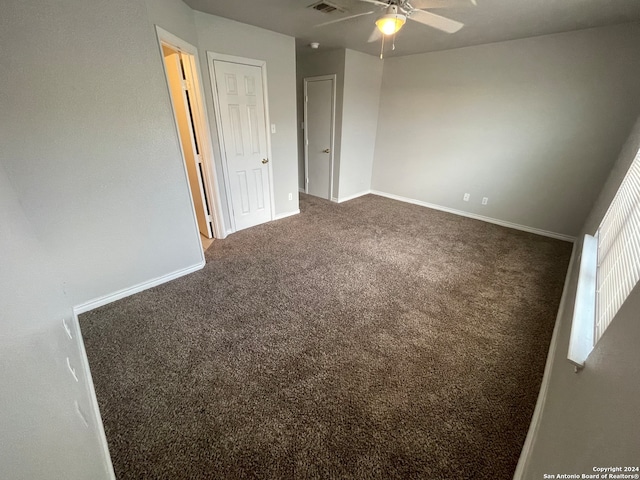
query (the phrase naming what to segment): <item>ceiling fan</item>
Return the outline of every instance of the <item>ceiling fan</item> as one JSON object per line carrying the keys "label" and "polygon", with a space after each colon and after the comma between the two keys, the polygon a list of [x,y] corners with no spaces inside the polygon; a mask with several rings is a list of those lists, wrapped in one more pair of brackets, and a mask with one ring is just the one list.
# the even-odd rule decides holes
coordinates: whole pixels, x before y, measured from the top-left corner
{"label": "ceiling fan", "polygon": [[353,19],[359,17],[372,14],[384,9],[384,14],[375,21],[376,26],[367,41],[372,42],[382,38],[382,46],[381,59],[384,51],[384,38],[391,35],[395,40],[395,34],[403,27],[408,19],[448,33],[454,33],[460,30],[465,24],[430,12],[429,9],[447,8],[462,5],[477,4],[476,0],[390,0],[386,1],[376,0],[357,0],[371,4],[376,5],[378,9],[349,16],[316,25],[316,28]]}

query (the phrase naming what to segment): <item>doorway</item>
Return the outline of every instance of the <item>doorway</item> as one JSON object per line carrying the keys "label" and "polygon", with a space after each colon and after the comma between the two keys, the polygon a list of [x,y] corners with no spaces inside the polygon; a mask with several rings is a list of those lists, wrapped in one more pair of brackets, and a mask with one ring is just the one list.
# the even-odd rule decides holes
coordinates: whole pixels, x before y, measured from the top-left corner
{"label": "doorway", "polygon": [[[268,100],[266,77],[266,62],[218,54],[209,51],[209,65],[221,153],[223,157],[223,169],[228,187],[227,192],[233,226],[236,231],[267,222],[273,219],[274,206],[270,135],[267,127],[269,123]],[[270,128],[275,131],[275,124]]]}
{"label": "doorway", "polygon": [[209,130],[201,87],[200,74],[197,61],[197,49],[189,44],[156,26],[175,121],[196,223],[200,233],[203,250],[207,250],[214,238],[226,238],[226,233],[221,213],[221,205],[215,175]]}
{"label": "doorway", "polygon": [[304,79],[305,171],[305,193],[326,199],[331,199],[333,190],[334,152],[335,112],[335,93],[336,75],[328,75],[324,76],[310,77]]}

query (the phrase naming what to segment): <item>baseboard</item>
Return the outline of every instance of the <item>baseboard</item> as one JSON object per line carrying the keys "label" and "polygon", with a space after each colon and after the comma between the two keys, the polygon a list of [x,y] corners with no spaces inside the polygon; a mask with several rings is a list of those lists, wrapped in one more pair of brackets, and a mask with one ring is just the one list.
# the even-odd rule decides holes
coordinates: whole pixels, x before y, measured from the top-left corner
{"label": "baseboard", "polygon": [[366,190],[361,192],[345,197],[338,198],[337,201],[338,203],[342,203],[371,193],[371,190]]}
{"label": "baseboard", "polygon": [[170,281],[201,269],[205,266],[204,258],[202,261],[194,265],[133,286],[95,299],[85,303],[73,307],[73,333],[75,336],[77,347],[80,352],[80,361],[82,365],[82,369],[91,400],[92,417],[94,421],[102,444],[105,466],[110,476],[110,480],[116,480],[106,437],[93,382],[79,322],[79,315],[109,303]]}
{"label": "baseboard", "polygon": [[201,269],[205,266],[205,261],[203,260],[197,264],[173,272],[133,286],[95,299],[80,305],[74,307],[74,313],[78,315],[123,298],[170,281]]}
{"label": "baseboard", "polygon": [[549,231],[501,220],[476,214],[458,210],[410,198],[375,190],[371,190],[369,193],[380,196],[437,210],[483,221],[514,229],[574,243],[576,239],[576,237]]}
{"label": "baseboard", "polygon": [[337,197],[333,197],[333,195],[330,200],[331,201],[336,203],[340,202],[339,201]]}
{"label": "baseboard", "polygon": [[577,250],[580,249],[575,242],[565,278],[564,286],[552,335],[545,366],[542,382],[531,422],[514,475],[513,480],[524,480],[524,476],[533,448],[538,433],[542,415],[548,394],[550,382],[551,373],[557,348],[560,324],[565,307],[566,301],[568,295],[569,281],[572,272]]}
{"label": "baseboard", "polygon": [[275,215],[274,220],[278,220],[292,216],[296,215],[300,213],[300,211],[299,209],[295,210],[296,211],[282,213]]}
{"label": "baseboard", "polygon": [[306,193],[306,192],[304,188],[299,188],[299,193]]}
{"label": "baseboard", "polygon": [[106,436],[93,381],[83,339],[78,317],[79,314],[74,307],[72,319],[74,323],[73,328],[73,332],[77,347],[80,352],[81,369],[83,373],[83,379],[89,391],[89,396],[91,400],[91,414],[101,443],[103,455],[103,461],[110,480],[116,480],[116,478],[109,450]]}

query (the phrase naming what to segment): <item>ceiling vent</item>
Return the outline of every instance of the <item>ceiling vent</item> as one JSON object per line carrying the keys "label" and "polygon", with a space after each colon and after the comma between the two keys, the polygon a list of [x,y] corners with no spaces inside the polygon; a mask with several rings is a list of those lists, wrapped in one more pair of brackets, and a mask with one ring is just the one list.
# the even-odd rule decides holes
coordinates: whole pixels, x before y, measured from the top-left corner
{"label": "ceiling vent", "polygon": [[345,9],[339,6],[324,0],[315,3],[307,7],[327,14],[335,12],[345,12]]}

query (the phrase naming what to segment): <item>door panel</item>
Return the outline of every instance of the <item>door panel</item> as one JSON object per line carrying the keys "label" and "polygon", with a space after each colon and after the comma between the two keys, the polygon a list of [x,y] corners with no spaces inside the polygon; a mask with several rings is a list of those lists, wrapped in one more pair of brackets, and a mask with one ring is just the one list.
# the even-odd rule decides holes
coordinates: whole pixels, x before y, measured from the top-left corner
{"label": "door panel", "polygon": [[197,137],[193,122],[190,100],[183,76],[181,62],[181,54],[163,45],[163,52],[173,110],[178,128],[179,137],[184,157],[191,194],[199,230],[202,235],[208,238],[213,238],[212,227],[210,220],[199,155]]}
{"label": "door panel", "polygon": [[230,126],[234,142],[233,143],[235,147],[235,152],[236,156],[244,156],[243,140],[242,135],[241,116],[240,107],[237,105],[229,105],[229,110]]}
{"label": "door panel", "polygon": [[221,119],[221,126],[230,186],[233,213],[237,231],[271,220],[271,195],[267,151],[267,133],[261,67],[215,60],[213,64]]}
{"label": "door panel", "polygon": [[331,165],[333,156],[332,147],[333,115],[333,79],[307,81],[306,86],[306,102],[305,107],[307,111],[306,118],[305,131],[307,142],[307,193],[330,200],[331,194]]}

